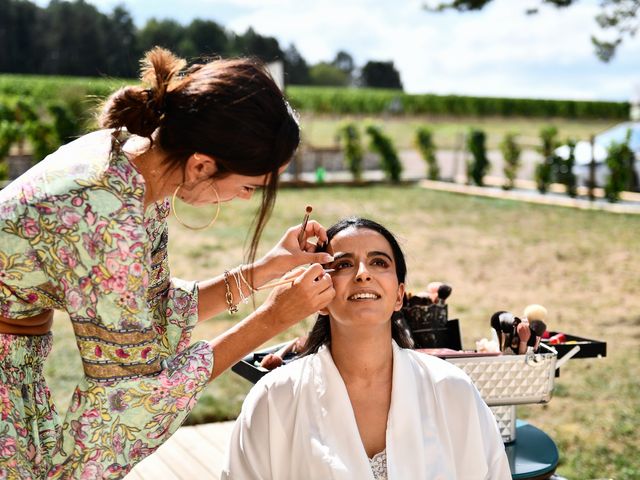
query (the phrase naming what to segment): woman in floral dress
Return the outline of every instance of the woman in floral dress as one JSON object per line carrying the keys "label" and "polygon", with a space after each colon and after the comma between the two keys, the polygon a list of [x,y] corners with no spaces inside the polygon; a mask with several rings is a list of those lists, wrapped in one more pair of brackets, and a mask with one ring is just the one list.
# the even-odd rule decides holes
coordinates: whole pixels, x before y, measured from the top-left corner
{"label": "woman in floral dress", "polygon": [[[124,87],[106,101],[100,120],[104,129],[85,135],[58,150],[0,192],[0,479],[81,478],[121,478],[138,462],[154,451],[181,425],[209,381],[264,341],[327,304],[334,295],[331,280],[318,263],[325,263],[332,257],[315,251],[306,239],[314,235],[324,242],[327,234],[319,224],[309,221],[298,243],[301,226],[291,227],[267,256],[255,261],[257,244],[274,202],[278,176],[289,162],[299,142],[299,128],[292,111],[262,65],[250,60],[219,60],[189,68],[166,50],[155,48],[144,57],[141,86]],[[258,186],[263,196],[246,265],[231,268],[216,278],[199,282],[170,278],[167,255],[169,200],[177,197],[192,205],[219,204],[238,198],[247,200]],[[43,365],[52,345],[51,328],[54,309],[66,310],[71,318],[85,374],[76,388],[64,420],[59,419],[43,375]],[[301,264],[314,264],[289,285],[275,289],[261,307],[218,338],[189,344],[193,325],[226,309],[231,312],[258,287]]]}

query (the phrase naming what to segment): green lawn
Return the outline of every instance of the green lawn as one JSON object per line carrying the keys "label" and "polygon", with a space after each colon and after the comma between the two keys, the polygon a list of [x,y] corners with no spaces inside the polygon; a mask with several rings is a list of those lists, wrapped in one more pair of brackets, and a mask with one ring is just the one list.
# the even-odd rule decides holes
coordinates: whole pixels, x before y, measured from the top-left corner
{"label": "green lawn", "polygon": [[[638,244],[640,217],[551,207],[435,192],[413,187],[327,188],[313,189],[284,189],[279,196],[275,211],[263,238],[263,252],[278,239],[287,226],[298,223],[307,203],[314,205],[313,217],[327,225],[344,216],[358,214],[381,221],[397,234],[408,256],[410,292],[423,289],[432,279],[451,283],[450,317],[460,319],[465,347],[472,348],[476,339],[489,335],[489,318],[493,312],[503,309],[519,314],[528,303],[541,303],[549,309],[548,327],[608,342],[608,356],[603,359],[572,360],[563,369],[550,404],[519,407],[519,414],[550,434],[559,446],[561,458],[558,474],[577,480],[599,478],[640,479],[640,410],[638,373],[640,369],[640,251]],[[171,220],[170,256],[173,274],[183,278],[205,278],[242,262],[242,242],[257,202],[224,203],[218,224],[209,231],[191,233]],[[58,315],[54,324],[56,340],[46,371],[58,406],[63,412],[81,368],[69,324],[64,315]],[[213,382],[191,416],[192,422],[234,418],[250,384],[229,372]],[[226,314],[195,328],[195,338],[212,338],[250,310],[246,307],[233,318]],[[303,332],[309,326],[310,318],[275,341]]]}

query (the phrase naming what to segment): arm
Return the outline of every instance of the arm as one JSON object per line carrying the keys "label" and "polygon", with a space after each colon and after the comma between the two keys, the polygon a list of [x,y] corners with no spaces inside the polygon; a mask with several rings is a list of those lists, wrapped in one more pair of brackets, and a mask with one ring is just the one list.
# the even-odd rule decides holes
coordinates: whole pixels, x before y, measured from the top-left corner
{"label": "arm", "polygon": [[274,289],[265,302],[252,314],[210,342],[214,350],[215,360],[211,379],[216,377],[244,356],[280,332],[321,309],[329,303],[335,295],[330,275],[324,272],[320,264],[314,264],[303,274],[295,278],[291,286],[282,286]]}
{"label": "arm", "polygon": [[[280,276],[300,265],[316,263],[328,263],[331,259],[330,255],[325,253],[315,253],[315,246],[306,240],[312,237],[316,237],[323,242],[327,240],[325,229],[318,222],[308,221],[305,231],[305,248],[301,249],[297,239],[301,226],[299,225],[289,228],[275,247],[262,258],[253,264],[242,267],[242,274],[251,285],[255,289]],[[198,283],[199,294],[198,313],[199,321],[207,320],[228,308],[224,275],[219,276]],[[239,302],[241,296],[236,283],[230,275],[229,285],[235,304]],[[249,297],[251,293],[250,289],[241,282],[244,297]],[[237,267],[230,272],[235,273],[239,267]]]}

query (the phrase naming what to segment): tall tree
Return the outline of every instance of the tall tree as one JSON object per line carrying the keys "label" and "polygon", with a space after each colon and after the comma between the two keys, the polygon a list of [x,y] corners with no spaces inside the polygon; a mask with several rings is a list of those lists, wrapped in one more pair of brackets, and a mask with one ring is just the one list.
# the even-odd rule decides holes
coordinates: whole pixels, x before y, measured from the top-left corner
{"label": "tall tree", "polygon": [[287,84],[302,85],[308,84],[310,79],[309,72],[309,66],[297,49],[293,43],[284,51],[284,56],[285,80]]}
{"label": "tall tree", "polygon": [[196,56],[227,55],[230,49],[229,41],[229,37],[225,29],[215,21],[195,19],[185,28],[185,36],[193,49],[193,53],[188,57]]}
{"label": "tall tree", "polygon": [[106,42],[109,35],[108,27],[109,23],[108,18],[94,7],[83,0],[72,2],[57,0],[52,0],[44,12],[42,21],[39,25],[40,35],[38,39],[40,43],[42,63],[40,69],[40,73],[50,74],[95,75],[107,72],[108,66],[106,60]]}
{"label": "tall tree", "polygon": [[393,61],[386,62],[376,61],[368,61],[362,69],[360,80],[362,86],[376,88],[402,89],[403,88],[399,73],[394,66]]}
{"label": "tall tree", "polygon": [[[176,21],[167,19],[159,20],[151,17],[138,34],[139,45],[142,51],[146,51],[156,46],[160,46],[171,50],[181,55],[185,54],[180,47],[185,37],[185,28]],[[194,52],[187,52],[188,56]]]}
{"label": "tall tree", "polygon": [[0,72],[10,72],[29,73],[34,71],[34,61],[38,54],[38,50],[35,41],[37,34],[35,30],[39,13],[39,9],[36,5],[29,2],[10,0],[0,0],[0,56]]}
{"label": "tall tree", "polygon": [[233,44],[233,51],[238,54],[245,55],[251,55],[256,56],[266,62],[270,62],[284,59],[284,54],[280,47],[277,39],[273,37],[263,36],[255,32],[251,27],[242,35],[236,35]]}
{"label": "tall tree", "polygon": [[123,6],[116,6],[109,18],[109,23],[108,28],[109,34],[106,39],[107,46],[106,53],[106,73],[113,76],[130,77],[136,76],[138,67],[138,62],[141,52],[138,45],[137,35],[137,31],[130,14]]}
{"label": "tall tree", "polygon": [[[600,12],[595,19],[599,26],[604,30],[613,32],[614,37],[610,40],[606,40],[593,36],[591,38],[597,57],[604,62],[608,62],[614,57],[617,47],[622,43],[624,39],[634,37],[640,27],[640,0],[600,0]],[[443,11],[453,9],[462,12],[480,10],[494,0],[451,0],[446,2],[439,2],[434,6],[426,5],[425,9],[432,11]],[[543,4],[549,4],[559,8],[564,8],[575,4],[580,0],[538,0]],[[526,9],[527,14],[538,14],[538,7]]]}

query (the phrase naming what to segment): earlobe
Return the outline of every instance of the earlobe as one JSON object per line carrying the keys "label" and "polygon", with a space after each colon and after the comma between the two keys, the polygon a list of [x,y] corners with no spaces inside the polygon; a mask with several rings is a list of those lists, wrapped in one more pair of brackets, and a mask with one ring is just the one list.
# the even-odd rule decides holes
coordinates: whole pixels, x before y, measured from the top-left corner
{"label": "earlobe", "polygon": [[402,308],[405,291],[405,285],[401,282],[398,287],[397,297],[395,306],[394,311],[398,311]]}

